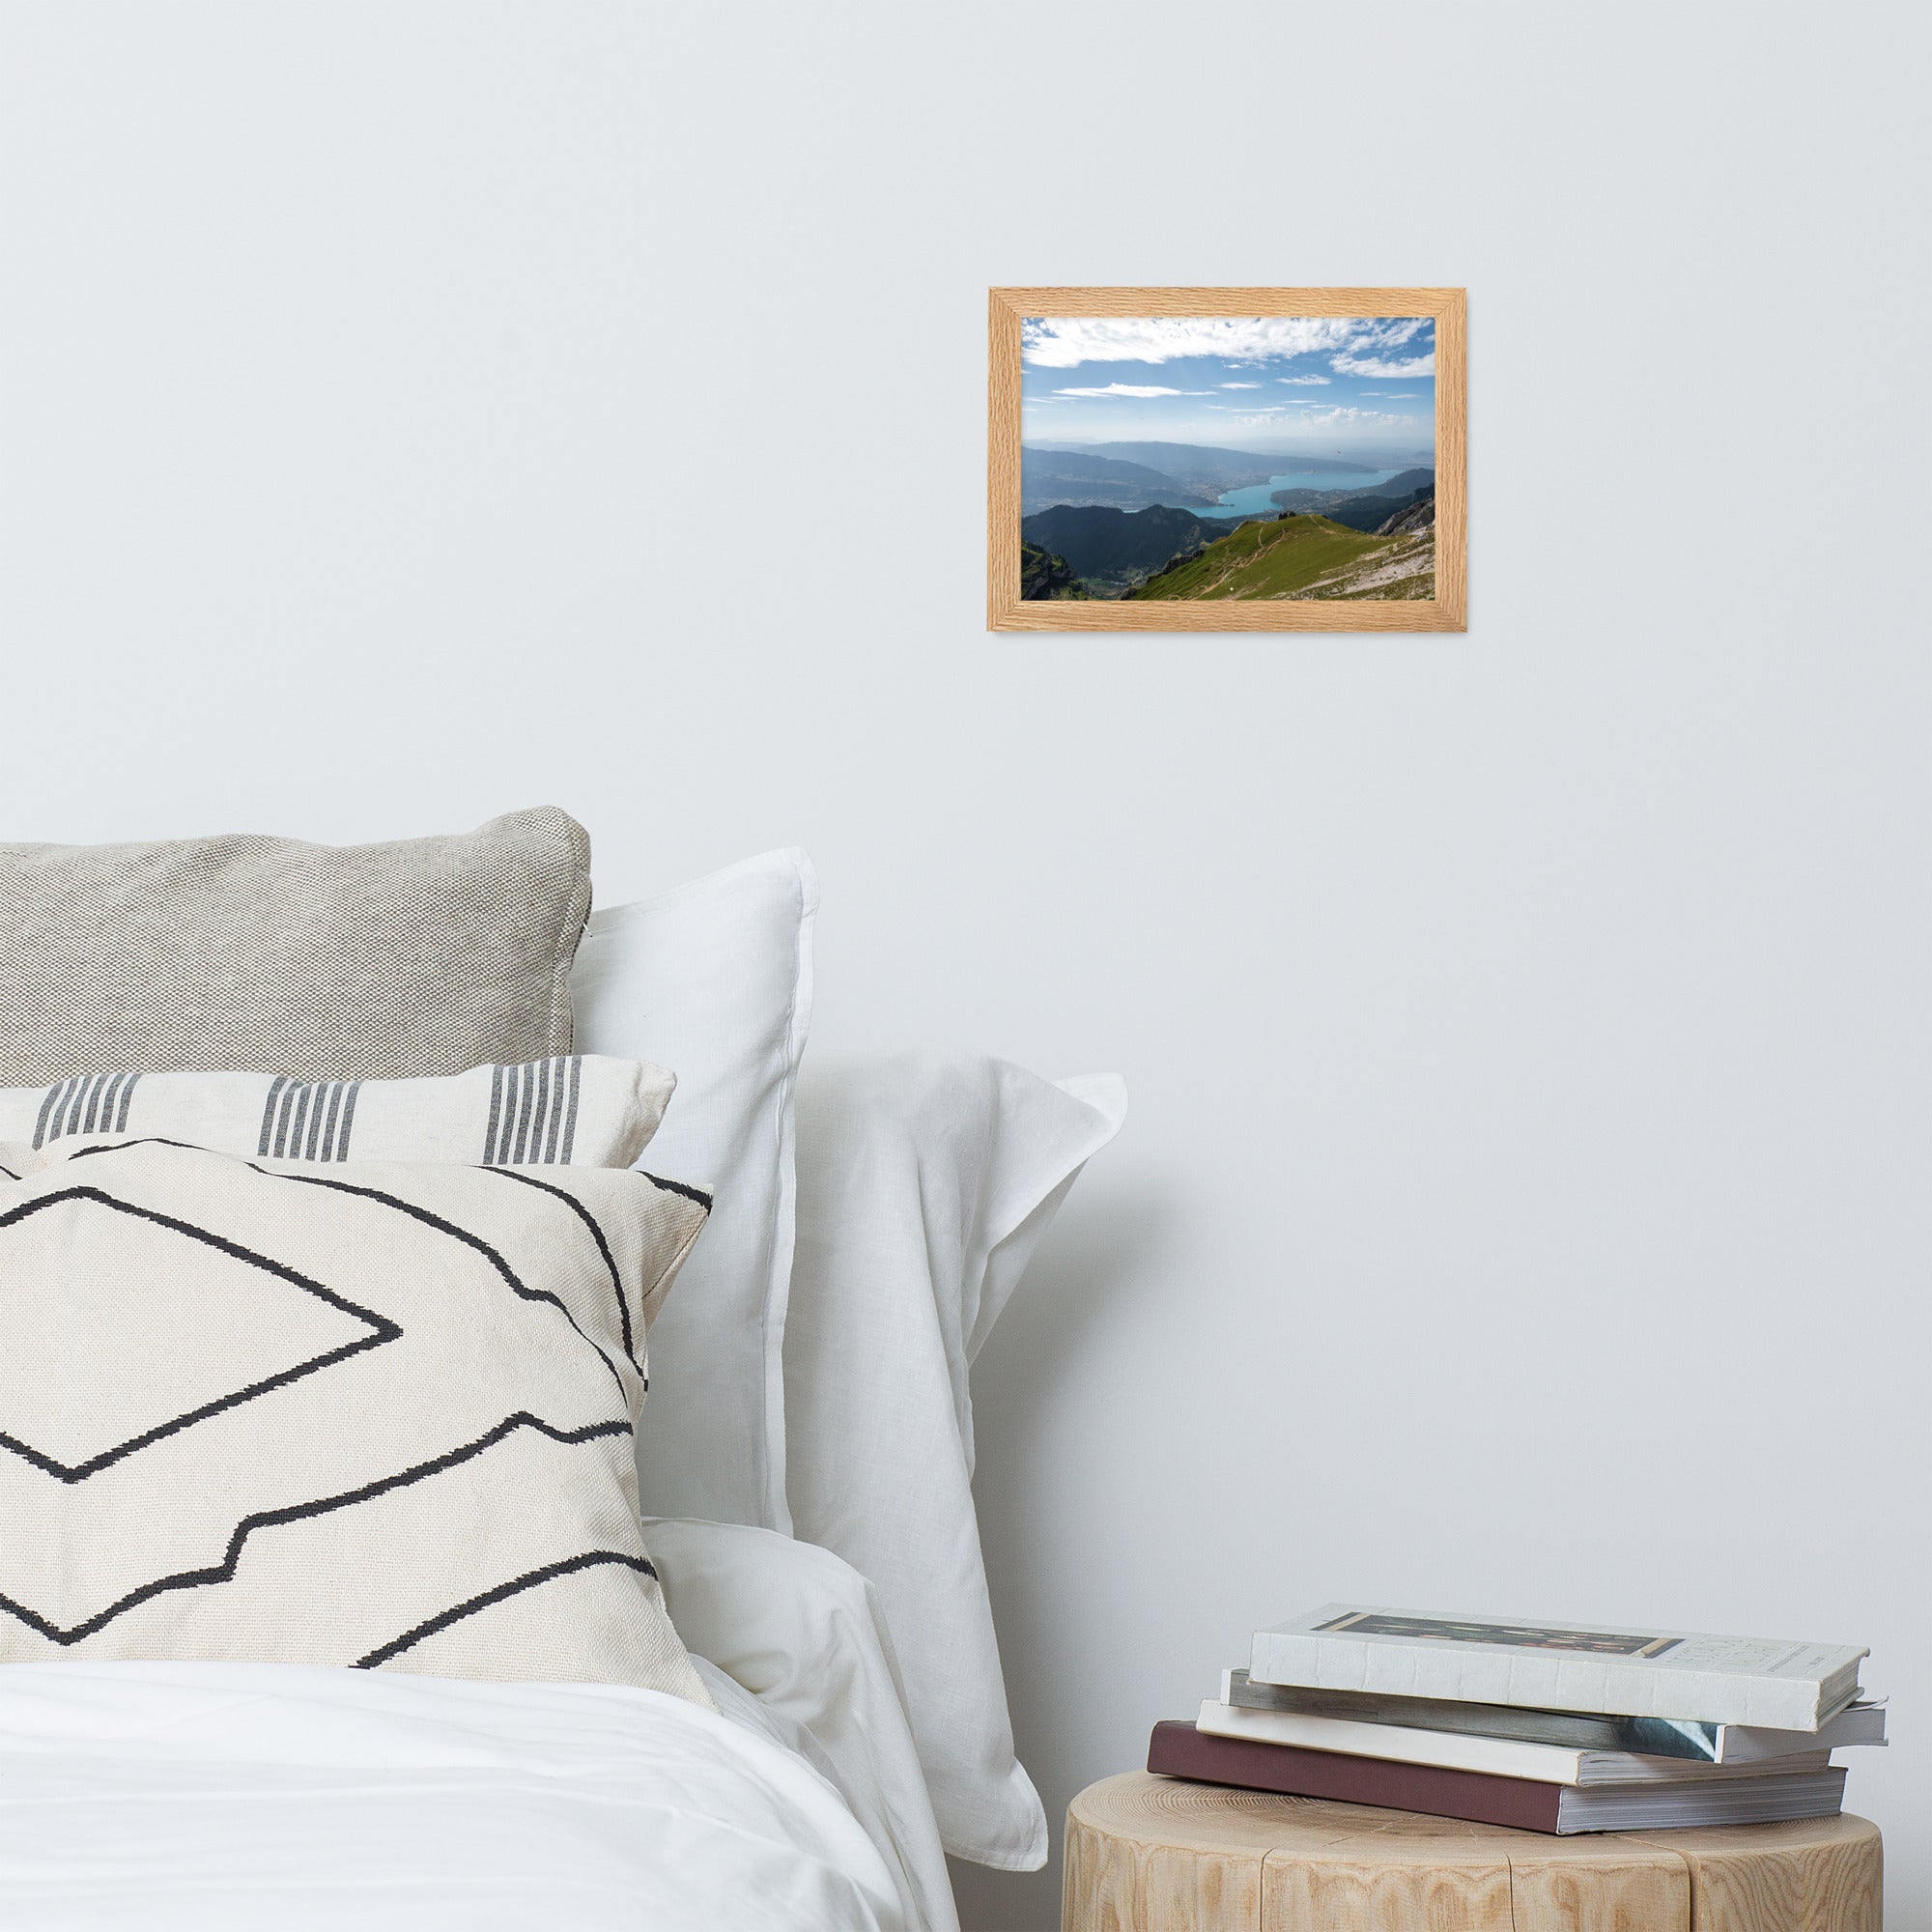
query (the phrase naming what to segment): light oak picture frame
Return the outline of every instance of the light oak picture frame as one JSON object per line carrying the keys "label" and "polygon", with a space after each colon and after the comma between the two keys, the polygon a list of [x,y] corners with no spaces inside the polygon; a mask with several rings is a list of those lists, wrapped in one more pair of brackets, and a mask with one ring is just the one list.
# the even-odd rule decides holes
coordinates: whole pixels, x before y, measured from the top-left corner
{"label": "light oak picture frame", "polygon": [[[1466,630],[1466,293],[1461,288],[996,288],[989,291],[988,459],[988,629],[1016,632],[1461,632]],[[1127,593],[1082,596],[1077,581],[1068,596],[1022,596],[1020,528],[1023,511],[1023,325],[1042,319],[1234,318],[1427,319],[1434,325],[1434,596],[1236,594],[1163,598],[1138,587]],[[1173,389],[1147,385],[1115,391],[1123,396],[1176,395]],[[1114,392],[1089,387],[1063,393],[1095,397]],[[1222,384],[1228,390],[1254,390],[1260,384]],[[1312,376],[1278,381],[1324,383],[1334,379]]]}

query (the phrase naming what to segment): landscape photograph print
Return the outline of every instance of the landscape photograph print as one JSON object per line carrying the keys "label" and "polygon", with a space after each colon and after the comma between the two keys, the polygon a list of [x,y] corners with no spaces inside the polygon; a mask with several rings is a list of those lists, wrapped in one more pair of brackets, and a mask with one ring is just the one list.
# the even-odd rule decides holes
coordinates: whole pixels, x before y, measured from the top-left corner
{"label": "landscape photograph print", "polygon": [[[994,291],[989,542],[990,621],[995,629],[1459,629],[1463,628],[1462,304],[1461,291]],[[1218,312],[1208,301],[1248,306],[1251,312]]]}

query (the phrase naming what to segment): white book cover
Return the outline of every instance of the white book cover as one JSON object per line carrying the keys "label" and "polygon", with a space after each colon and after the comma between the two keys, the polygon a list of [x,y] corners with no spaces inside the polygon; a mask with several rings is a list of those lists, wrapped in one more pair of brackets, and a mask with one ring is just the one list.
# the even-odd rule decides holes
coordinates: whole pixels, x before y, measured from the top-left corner
{"label": "white book cover", "polygon": [[1813,1731],[1853,1696],[1865,1648],[1672,1632],[1424,1613],[1332,1603],[1255,1634],[1249,1674],[1259,1681],[1405,1696]]}
{"label": "white book cover", "polygon": [[1577,1787],[1605,1784],[1721,1782],[1750,1776],[1784,1776],[1827,1770],[1830,1752],[1822,1749],[1751,1767],[1589,1750],[1473,1735],[1252,1709],[1208,1699],[1201,1705],[1196,1727],[1205,1733],[1276,1745]]}

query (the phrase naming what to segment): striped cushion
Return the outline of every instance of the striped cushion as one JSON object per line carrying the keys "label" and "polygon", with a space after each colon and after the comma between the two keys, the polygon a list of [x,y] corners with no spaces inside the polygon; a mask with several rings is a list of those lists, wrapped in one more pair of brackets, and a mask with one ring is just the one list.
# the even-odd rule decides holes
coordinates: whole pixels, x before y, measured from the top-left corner
{"label": "striped cushion", "polygon": [[327,1167],[247,1160],[164,1142],[90,1140],[1,1152],[0,1236],[0,1662],[84,1658],[283,1661],[482,1678],[628,1683],[709,1702],[665,1611],[638,1515],[634,1434],[646,1388],[645,1331],[707,1214],[701,1191],[632,1171],[357,1162]]}
{"label": "striped cushion", "polygon": [[331,1162],[358,1159],[617,1167],[635,1164],[658,1126],[676,1082],[670,1072],[646,1063],[593,1056],[561,1056],[514,1066],[484,1066],[449,1078],[304,1083],[268,1074],[200,1072],[82,1074],[41,1088],[0,1089],[0,1139],[40,1149],[73,1135],[128,1133],[181,1141],[230,1153]]}

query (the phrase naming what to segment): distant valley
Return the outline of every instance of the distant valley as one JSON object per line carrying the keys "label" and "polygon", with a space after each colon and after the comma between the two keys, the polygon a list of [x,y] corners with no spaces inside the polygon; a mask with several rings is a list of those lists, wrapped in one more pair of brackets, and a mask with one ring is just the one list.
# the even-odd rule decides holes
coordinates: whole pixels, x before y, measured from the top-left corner
{"label": "distant valley", "polygon": [[1121,441],[1071,448],[1027,445],[1022,448],[1022,508],[1025,515],[1060,504],[1107,506],[1132,510],[1155,504],[1196,509],[1211,509],[1225,492],[1263,486],[1284,471],[1336,476],[1336,488],[1345,488],[1350,475],[1368,476],[1379,473],[1370,465],[1330,458],[1303,458],[1176,443]]}
{"label": "distant valley", "polygon": [[1104,505],[1121,509],[1137,509],[1155,504],[1210,505],[1216,498],[1149,467],[1128,461],[1093,455],[1024,451],[1022,474],[1023,512],[1054,505]]}
{"label": "distant valley", "polygon": [[1369,489],[1329,492],[1301,488],[1272,491],[1270,500],[1279,508],[1304,512],[1317,512],[1356,530],[1374,531],[1418,497],[1434,495],[1435,475],[1433,469],[1410,469]]}
{"label": "distant valley", "polygon": [[[1435,470],[1419,466],[1390,473],[1364,463],[1175,444],[1124,443],[1023,451],[1022,595],[1029,598],[1246,599],[1411,599],[1435,595]],[[1244,491],[1239,512],[1221,505],[1221,497]],[[1297,484],[1262,494],[1285,470]]]}

